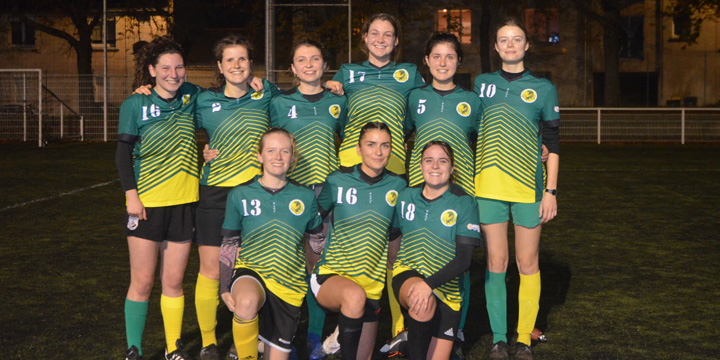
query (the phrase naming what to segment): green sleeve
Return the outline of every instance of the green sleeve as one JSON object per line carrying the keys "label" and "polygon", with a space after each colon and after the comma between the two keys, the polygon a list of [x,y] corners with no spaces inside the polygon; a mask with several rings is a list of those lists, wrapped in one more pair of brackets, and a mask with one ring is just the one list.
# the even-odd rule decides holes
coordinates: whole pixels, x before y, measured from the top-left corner
{"label": "green sleeve", "polygon": [[138,96],[145,96],[136,94],[131,96],[123,102],[120,108],[119,119],[118,134],[126,134],[134,136],[138,136],[139,134],[136,119],[141,116],[141,107],[138,103]]}
{"label": "green sleeve", "polygon": [[222,228],[226,230],[236,231],[240,231],[242,228],[242,222],[243,218],[242,205],[241,201],[242,199],[242,192],[236,188],[229,193],[227,198],[225,218]]}

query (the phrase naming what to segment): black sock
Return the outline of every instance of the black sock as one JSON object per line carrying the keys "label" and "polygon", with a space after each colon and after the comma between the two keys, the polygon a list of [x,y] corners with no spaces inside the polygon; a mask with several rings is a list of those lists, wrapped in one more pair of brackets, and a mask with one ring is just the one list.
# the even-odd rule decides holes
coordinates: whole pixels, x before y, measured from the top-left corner
{"label": "black sock", "polygon": [[414,319],[410,316],[406,316],[405,319],[408,329],[408,355],[410,360],[426,360],[432,335],[433,324],[432,320],[425,322],[421,322]]}
{"label": "black sock", "polygon": [[355,360],[357,355],[358,348],[363,326],[363,317],[355,319],[347,317],[340,312],[338,318],[339,334],[338,338],[340,345],[341,355],[343,360]]}

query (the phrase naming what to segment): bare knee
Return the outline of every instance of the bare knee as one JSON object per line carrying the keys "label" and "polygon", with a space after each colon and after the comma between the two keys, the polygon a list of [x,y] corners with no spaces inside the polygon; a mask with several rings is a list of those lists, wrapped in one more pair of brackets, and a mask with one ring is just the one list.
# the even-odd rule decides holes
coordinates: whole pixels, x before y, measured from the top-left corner
{"label": "bare knee", "polygon": [[235,313],[240,319],[245,320],[250,320],[254,319],[257,315],[259,306],[259,299],[253,296],[238,296],[235,301]]}
{"label": "bare knee", "polygon": [[341,312],[346,316],[353,318],[358,318],[363,316],[367,297],[365,292],[363,288],[359,286],[348,287],[343,293],[341,308]]}
{"label": "bare knee", "polygon": [[488,254],[488,269],[492,272],[497,273],[501,273],[506,271],[508,266],[509,260],[507,254]]}
{"label": "bare knee", "polygon": [[154,281],[154,276],[151,274],[146,275],[132,274],[131,278],[131,282],[128,291],[128,298],[131,298],[131,300],[147,300],[150,296],[153,287]]}

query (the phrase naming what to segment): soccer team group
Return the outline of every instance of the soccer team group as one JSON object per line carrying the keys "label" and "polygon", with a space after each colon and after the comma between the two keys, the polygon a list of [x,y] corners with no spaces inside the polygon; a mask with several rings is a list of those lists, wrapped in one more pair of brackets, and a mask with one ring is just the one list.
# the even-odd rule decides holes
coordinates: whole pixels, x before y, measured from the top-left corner
{"label": "soccer team group", "polygon": [[[412,359],[450,359],[455,341],[463,340],[462,330],[469,305],[469,269],[476,247],[486,246],[485,296],[493,337],[489,359],[532,359],[531,336],[539,308],[540,284],[538,252],[542,224],[555,218],[559,153],[559,110],[555,84],[535,76],[523,66],[529,44],[524,26],[510,18],[497,29],[495,46],[503,69],[476,77],[473,92],[456,85],[452,79],[463,59],[463,50],[453,33],[435,33],[427,40],[424,62],[433,78],[425,82],[414,64],[394,62],[400,29],[394,16],[376,13],[363,24],[361,45],[367,61],[342,65],[332,81],[321,81],[327,66],[323,46],[310,39],[299,41],[292,50],[291,70],[297,85],[286,91],[252,75],[253,45],[244,37],[231,33],[217,43],[214,50],[219,70],[216,88],[203,89],[186,82],[182,49],[168,37],[156,38],[135,55],[135,85],[139,89],[121,105],[116,162],[126,199],[131,281],[125,302],[127,359],[142,359],[142,339],[156,267],[160,266],[162,290],[160,305],[165,330],[167,359],[190,359],[180,340],[185,305],[182,285],[193,240],[198,244],[200,267],[195,290],[195,305],[202,338],[201,359],[219,359],[215,329],[220,298],[232,313],[233,352],[238,359],[257,359],[260,339],[266,360],[296,357],[292,345],[304,301],[308,308],[308,357],[315,360],[326,356],[321,340],[326,312],[338,313],[336,334],[342,359],[372,359],[383,290],[387,288],[396,343],[406,339],[404,355]],[[516,346],[512,352],[508,347],[506,273],[509,261],[508,225],[512,214],[516,259],[520,277]],[[204,164],[198,170],[196,134],[203,128],[209,141],[202,153]],[[408,162],[406,139],[414,139]]]}

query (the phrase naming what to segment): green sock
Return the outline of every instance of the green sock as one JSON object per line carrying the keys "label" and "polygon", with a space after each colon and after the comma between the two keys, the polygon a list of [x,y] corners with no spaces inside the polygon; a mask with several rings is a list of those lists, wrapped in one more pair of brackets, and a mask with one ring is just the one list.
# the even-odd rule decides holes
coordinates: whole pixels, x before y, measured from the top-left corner
{"label": "green sock", "polygon": [[490,323],[493,334],[493,344],[502,341],[507,342],[507,296],[505,278],[507,272],[499,273],[493,273],[486,269],[485,278],[485,284],[486,304]]}
{"label": "green sock", "polygon": [[138,350],[138,354],[142,356],[142,350],[141,343],[145,326],[148,308],[148,301],[138,302],[133,301],[126,298],[125,305],[125,311],[126,333],[128,348],[134,345]]}
{"label": "green sock", "polygon": [[461,317],[458,330],[463,331],[466,320],[469,306],[470,302],[470,284],[471,286],[469,270],[461,275],[460,283],[460,287],[462,295],[461,312]]}
{"label": "green sock", "polygon": [[318,336],[318,337],[322,337],[322,333],[324,325],[325,317],[325,313],[319,306],[315,298],[309,289],[307,293],[306,297],[308,312],[308,334],[314,334]]}

